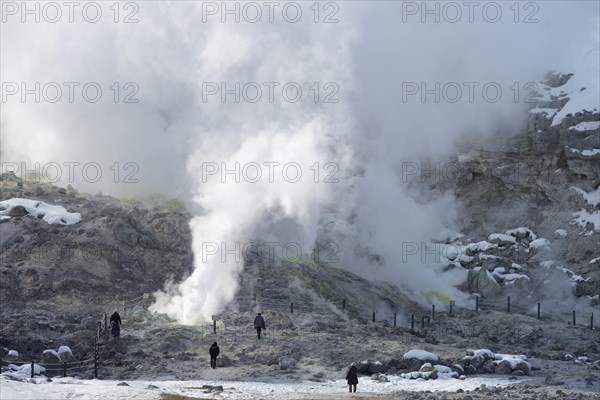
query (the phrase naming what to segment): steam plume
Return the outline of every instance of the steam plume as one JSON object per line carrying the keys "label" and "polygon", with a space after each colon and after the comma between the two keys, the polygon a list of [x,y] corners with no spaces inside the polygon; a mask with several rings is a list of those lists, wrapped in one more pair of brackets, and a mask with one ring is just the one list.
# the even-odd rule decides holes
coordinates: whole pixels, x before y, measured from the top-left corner
{"label": "steam plume", "polygon": [[[60,183],[70,183],[84,191],[124,195],[167,192],[189,199],[196,216],[191,222],[195,257],[193,274],[183,282],[168,284],[153,307],[187,324],[202,320],[221,310],[235,293],[241,262],[230,255],[221,261],[222,242],[230,249],[254,239],[309,245],[317,238],[318,222],[324,210],[335,209],[339,218],[350,220],[357,237],[340,245],[341,266],[365,275],[391,280],[420,294],[432,289],[450,293],[457,277],[447,275],[440,281],[435,268],[419,262],[405,262],[398,252],[398,243],[427,241],[445,225],[451,226],[458,210],[451,196],[428,202],[410,195],[397,171],[401,164],[448,153],[457,138],[467,132],[479,137],[492,134],[522,111],[524,104],[514,101],[511,84],[521,88],[551,68],[572,73],[589,69],[590,53],[598,49],[598,4],[593,2],[538,2],[537,23],[523,24],[523,8],[517,22],[506,6],[501,20],[492,24],[476,13],[474,22],[469,22],[466,13],[456,24],[430,18],[422,23],[420,14],[404,17],[403,3],[339,3],[338,24],[315,23],[307,7],[300,23],[264,19],[259,23],[221,23],[219,16],[203,22],[202,3],[141,3],[138,24],[116,24],[105,18],[101,23],[22,23],[16,18],[2,24],[2,82],[98,82],[104,89],[104,101],[92,104],[83,101],[50,103],[2,101],[2,163],[95,162],[102,166],[103,178],[95,183],[77,174],[68,182],[64,168]],[[274,102],[251,102],[202,98],[208,82],[229,84],[255,82],[299,83],[304,91],[303,100],[292,104],[278,95]],[[238,162],[242,165],[267,162],[298,163],[304,176],[294,184],[279,175],[270,183],[264,175],[258,183],[203,176],[208,162],[231,168]],[[408,81],[429,87],[454,81],[464,89],[464,82],[497,83],[504,91],[498,103],[484,100],[479,88],[474,101],[449,102],[405,95],[403,88]],[[138,103],[106,101],[114,94],[108,89],[115,82],[134,82],[139,88]],[[381,255],[384,261],[376,267],[363,263],[355,254],[356,245]],[[328,161],[338,165],[340,183],[323,183],[324,166]],[[339,86],[338,103],[323,103],[328,81]],[[137,183],[123,182],[124,163],[135,162]],[[219,254],[208,257],[206,251],[208,242],[219,245]],[[316,183],[310,167],[317,161],[322,174]],[[317,82],[321,91],[316,104],[310,86]],[[115,161],[121,174],[114,180]]]}

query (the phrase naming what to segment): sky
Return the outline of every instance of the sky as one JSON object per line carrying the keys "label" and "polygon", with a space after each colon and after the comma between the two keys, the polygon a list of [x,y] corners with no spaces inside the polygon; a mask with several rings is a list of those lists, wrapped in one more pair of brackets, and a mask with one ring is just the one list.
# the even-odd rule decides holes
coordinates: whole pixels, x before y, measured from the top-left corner
{"label": "sky", "polygon": [[[191,222],[195,258],[193,275],[183,282],[171,282],[159,296],[158,309],[185,323],[207,319],[234,296],[242,264],[223,250],[242,248],[253,240],[275,241],[282,248],[309,252],[317,237],[320,218],[332,212],[338,220],[351,221],[361,246],[384,257],[381,276],[419,288],[438,285],[435,274],[420,263],[403,262],[397,243],[422,242],[444,227],[451,227],[460,210],[451,195],[433,199],[414,198],[398,171],[427,157],[442,157],[452,152],[457,139],[484,140],[494,135],[514,133],[537,81],[550,69],[598,80],[599,4],[591,1],[511,2],[476,2],[467,7],[461,2],[279,2],[272,7],[263,3],[155,2],[83,4],[2,2],[0,65],[2,86],[0,125],[2,169],[31,180],[42,178],[60,185],[71,184],[82,192],[138,197],[158,192],[183,199],[195,215]],[[369,266],[356,259],[354,244],[338,250],[345,267],[369,276]],[[435,289],[449,292],[456,277],[449,277]]]}

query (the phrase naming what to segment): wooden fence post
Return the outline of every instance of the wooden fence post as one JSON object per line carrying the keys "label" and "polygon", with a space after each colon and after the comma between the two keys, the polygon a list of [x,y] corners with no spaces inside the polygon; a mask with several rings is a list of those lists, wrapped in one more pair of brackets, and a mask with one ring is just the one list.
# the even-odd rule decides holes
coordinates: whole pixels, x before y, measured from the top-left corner
{"label": "wooden fence post", "polygon": [[572,318],[573,326],[577,325],[576,324],[576,312],[574,309],[572,313]]}
{"label": "wooden fence post", "polygon": [[592,312],[590,320],[590,329],[593,330],[594,328],[594,316]]}
{"label": "wooden fence post", "polygon": [[66,378],[67,374],[67,363],[65,362],[63,362],[63,378]]}
{"label": "wooden fence post", "polygon": [[376,318],[376,314],[375,311],[373,311],[372,316],[372,322],[375,322]]}
{"label": "wooden fence post", "polygon": [[290,312],[292,315],[294,310],[294,306],[293,302],[291,302],[290,307]]}
{"label": "wooden fence post", "polygon": [[435,320],[435,306],[436,305],[432,304],[432,318],[430,319]]}
{"label": "wooden fence post", "polygon": [[[396,327],[397,325],[397,315],[398,314],[394,313],[394,325],[392,326]],[[593,315],[592,313],[592,317],[593,319]]]}
{"label": "wooden fence post", "polygon": [[414,314],[412,314],[411,317],[411,330],[415,331],[414,330]]}
{"label": "wooden fence post", "polygon": [[476,296],[475,299],[475,311],[478,312],[479,310],[479,296]]}
{"label": "wooden fence post", "polygon": [[33,380],[34,376],[34,361],[31,361],[31,377]]}
{"label": "wooden fence post", "polygon": [[98,377],[98,371],[99,351],[99,346],[98,339],[96,339],[94,355],[94,378],[97,379]]}
{"label": "wooden fence post", "polygon": [[541,317],[541,303],[538,302],[537,305],[537,319],[539,320]]}

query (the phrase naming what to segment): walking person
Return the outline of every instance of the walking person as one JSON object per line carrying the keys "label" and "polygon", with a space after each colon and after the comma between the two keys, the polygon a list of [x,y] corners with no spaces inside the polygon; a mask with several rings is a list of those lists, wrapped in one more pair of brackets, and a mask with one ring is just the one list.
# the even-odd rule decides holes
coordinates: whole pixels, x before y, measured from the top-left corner
{"label": "walking person", "polygon": [[261,314],[262,313],[258,313],[254,320],[254,326],[257,332],[257,336],[259,340],[261,337],[261,333],[262,329],[266,329],[266,327],[264,319]]}
{"label": "walking person", "polygon": [[214,369],[216,368],[216,364],[217,358],[219,354],[220,350],[217,344],[217,342],[214,342],[210,348],[209,351],[211,362],[211,368]]}
{"label": "walking person", "polygon": [[352,392],[356,392],[356,387],[358,383],[358,377],[357,368],[354,363],[352,363],[346,375],[346,379],[349,387],[349,392],[352,393]]}

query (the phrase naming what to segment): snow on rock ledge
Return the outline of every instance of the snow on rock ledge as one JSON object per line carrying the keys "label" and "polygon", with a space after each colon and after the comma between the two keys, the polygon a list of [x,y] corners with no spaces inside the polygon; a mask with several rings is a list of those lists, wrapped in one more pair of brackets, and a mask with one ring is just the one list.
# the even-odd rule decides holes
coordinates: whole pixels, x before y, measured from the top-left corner
{"label": "snow on rock ledge", "polygon": [[69,362],[74,360],[74,357],[72,351],[69,346],[65,346],[64,345],[59,347],[57,352],[62,362]]}
{"label": "snow on rock ledge", "polygon": [[596,210],[591,213],[584,209],[580,211],[572,213],[574,219],[573,221],[578,225],[586,230],[589,228],[593,229],[595,231],[600,231],[600,211]]}
{"label": "snow on rock ledge", "polygon": [[544,238],[538,238],[540,239],[533,240],[529,245],[529,249],[532,250],[541,250],[546,249],[550,246],[550,241]]}
{"label": "snow on rock ledge", "polygon": [[[8,371],[2,373],[2,376],[6,377],[10,379],[19,380],[27,380],[31,375],[31,364],[27,363],[19,366],[12,364],[8,364]],[[40,365],[34,363],[34,375],[42,376],[46,373],[46,369]]]}
{"label": "snow on rock ledge", "polygon": [[[407,352],[403,355],[404,360],[406,360],[408,365],[408,371],[414,372],[417,371],[424,372],[420,370],[423,365],[427,363],[438,363],[440,359],[436,354],[423,350],[418,349],[414,349]],[[415,378],[408,377],[408,379],[418,379],[418,377],[413,377]]]}
{"label": "snow on rock ledge", "polygon": [[433,365],[430,363],[426,363],[421,366],[420,370],[401,374],[400,377],[404,379],[422,379],[426,380],[433,379],[443,378],[447,379],[452,378],[458,378],[459,375],[449,367],[441,365]]}
{"label": "snow on rock ledge", "polygon": [[439,357],[435,354],[424,350],[414,349],[407,352],[403,355],[404,359],[408,360],[409,359],[416,359],[427,362],[430,361],[434,362],[438,362],[439,361]]}
{"label": "snow on rock ledge", "polygon": [[538,239],[537,238],[537,237],[530,228],[522,227],[513,229],[509,230],[504,234],[509,235],[514,237],[517,239],[521,239],[526,238],[532,240]]}
{"label": "snow on rock ledge", "polygon": [[41,219],[50,224],[72,225],[82,221],[80,213],[71,213],[61,206],[51,205],[44,202],[28,199],[18,198],[14,198],[0,202],[0,217],[10,216],[23,216],[28,214],[33,217]]}
{"label": "snow on rock ledge", "polygon": [[531,366],[525,355],[496,354],[487,349],[474,350],[468,349],[466,351],[467,355],[457,363],[464,369],[465,374],[486,373],[506,374],[527,375],[531,375]]}
{"label": "snow on rock ledge", "polygon": [[488,240],[491,243],[507,247],[516,244],[516,238],[513,236],[505,234],[494,233],[489,235]]}
{"label": "snow on rock ledge", "polygon": [[573,130],[581,132],[590,131],[592,131],[600,129],[600,121],[585,121],[587,122],[582,122],[576,125],[569,127],[568,130]]}
{"label": "snow on rock ledge", "polygon": [[598,206],[600,203],[600,187],[597,188],[597,189],[590,192],[589,193],[577,187],[570,187],[570,189],[575,191],[581,195],[584,199],[586,203],[592,206]]}

